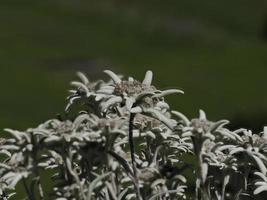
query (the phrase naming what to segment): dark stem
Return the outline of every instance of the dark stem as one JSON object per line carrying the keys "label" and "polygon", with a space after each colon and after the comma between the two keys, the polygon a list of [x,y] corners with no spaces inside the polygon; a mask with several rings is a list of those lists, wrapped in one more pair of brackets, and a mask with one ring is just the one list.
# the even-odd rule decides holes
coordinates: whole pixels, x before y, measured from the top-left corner
{"label": "dark stem", "polygon": [[[34,134],[31,134],[33,146],[34,146],[33,148],[32,155],[34,162],[34,172],[36,176],[36,181],[38,189],[40,200],[44,200],[44,193],[43,188],[41,183],[41,179],[39,171],[38,164],[37,164],[39,148],[38,143],[35,139],[33,135]],[[34,188],[32,192],[33,194],[34,192]]]}
{"label": "dark stem", "polygon": [[134,174],[134,183],[136,191],[137,199],[138,200],[142,200],[142,199],[139,186],[139,180],[138,178],[136,165],[135,158],[135,148],[133,138],[134,121],[135,115],[137,114],[132,113],[130,114],[129,125],[129,143],[131,156],[133,172]]}
{"label": "dark stem", "polygon": [[133,131],[134,127],[133,122],[134,122],[135,114],[131,113],[130,115],[129,128],[129,143],[131,156],[132,164],[134,175],[138,174],[137,173],[136,167],[135,164],[135,148],[133,138]]}
{"label": "dark stem", "polygon": [[224,169],[223,171],[223,178],[224,176],[223,180],[222,195],[221,200],[225,200],[225,195],[226,187],[228,183],[227,179],[229,178],[227,173]]}
{"label": "dark stem", "polygon": [[203,166],[202,149],[203,142],[202,138],[191,137],[194,148],[195,155],[197,160],[197,167],[196,174],[197,178],[196,182],[195,199],[198,200],[209,200],[210,198],[208,194],[209,194],[207,188],[205,184],[205,180],[203,180],[202,173],[203,173],[203,169],[202,164]]}
{"label": "dark stem", "polygon": [[29,199],[30,200],[35,200],[34,194],[32,194],[27,185],[25,178],[22,178],[23,185],[27,195]]}
{"label": "dark stem", "polygon": [[8,198],[8,196],[5,192],[4,190],[1,197],[0,195],[0,199],[3,200],[7,200]]}
{"label": "dark stem", "polygon": [[247,190],[247,186],[248,180],[247,180],[249,175],[250,169],[249,163],[248,156],[245,156],[245,167],[244,178],[244,182],[243,189],[246,190]]}

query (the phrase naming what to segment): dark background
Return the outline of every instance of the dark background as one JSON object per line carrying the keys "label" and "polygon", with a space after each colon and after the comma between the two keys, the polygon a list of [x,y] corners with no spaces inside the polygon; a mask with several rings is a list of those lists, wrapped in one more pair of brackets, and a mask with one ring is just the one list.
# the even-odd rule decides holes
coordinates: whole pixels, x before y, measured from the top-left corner
{"label": "dark background", "polygon": [[102,69],[110,69],[120,74],[130,75],[142,80],[145,70],[152,69],[155,75],[154,84],[162,89],[177,87],[186,91],[184,96],[173,96],[169,98],[173,109],[181,111],[191,118],[197,116],[199,108],[205,109],[210,120],[226,118],[232,120],[232,127],[246,127],[259,131],[267,121],[267,0],[261,0],[211,0],[196,1],[192,0],[148,0],[144,1],[112,0],[47,0],[43,1],[31,0],[0,0],[0,129],[8,127],[16,129],[25,129],[29,127],[34,127],[64,110],[69,82],[75,78],[75,71],[82,71],[88,74],[91,80],[107,77],[102,73]]}

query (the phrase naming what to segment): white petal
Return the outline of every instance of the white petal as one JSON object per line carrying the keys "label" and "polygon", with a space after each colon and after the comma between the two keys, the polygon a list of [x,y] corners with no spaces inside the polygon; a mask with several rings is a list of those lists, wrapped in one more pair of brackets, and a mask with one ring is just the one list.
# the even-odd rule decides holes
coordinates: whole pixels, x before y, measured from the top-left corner
{"label": "white petal", "polygon": [[119,75],[117,75],[113,72],[109,70],[105,70],[104,73],[105,73],[110,76],[110,77],[114,82],[116,84],[120,84],[121,83],[121,79],[117,76]]}
{"label": "white petal", "polygon": [[149,71],[146,72],[145,77],[142,83],[145,85],[151,85],[153,77],[153,72],[149,70]]}
{"label": "white petal", "polygon": [[199,119],[202,120],[207,120],[205,112],[201,109],[199,111]]}
{"label": "white petal", "polygon": [[81,72],[77,72],[77,76],[81,79],[84,84],[87,85],[89,84],[89,80],[88,79],[85,75],[85,74]]}

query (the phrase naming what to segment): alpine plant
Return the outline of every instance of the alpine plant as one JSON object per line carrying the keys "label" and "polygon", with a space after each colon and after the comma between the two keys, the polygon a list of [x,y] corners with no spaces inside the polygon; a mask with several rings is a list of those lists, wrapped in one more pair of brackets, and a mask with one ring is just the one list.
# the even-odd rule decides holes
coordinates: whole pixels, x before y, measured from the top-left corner
{"label": "alpine plant", "polygon": [[173,199],[220,200],[266,199],[267,183],[267,129],[257,134],[245,129],[230,130],[225,126],[229,123],[226,119],[215,122],[208,120],[204,111],[200,110],[198,117],[190,120],[180,112],[173,110],[165,100],[165,96],[183,94],[183,91],[176,89],[160,90],[152,84],[153,73],[147,70],[143,81],[139,81],[131,77],[125,79],[109,70],[104,71],[110,80],[90,81],[85,74],[78,72],[79,80],[71,82],[72,87],[64,113],[56,118],[47,121],[37,127],[21,131],[5,129],[11,137],[0,137],[0,200],[17,199],[23,195],[25,199],[34,200],[38,199],[77,200],[165,200]]}

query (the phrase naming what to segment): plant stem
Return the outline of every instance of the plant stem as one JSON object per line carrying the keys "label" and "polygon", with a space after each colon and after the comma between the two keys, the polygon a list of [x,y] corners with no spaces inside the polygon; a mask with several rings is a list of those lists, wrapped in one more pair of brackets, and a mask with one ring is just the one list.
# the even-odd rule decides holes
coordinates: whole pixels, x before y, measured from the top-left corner
{"label": "plant stem", "polygon": [[2,200],[7,200],[8,198],[7,194],[3,191],[2,196],[0,196],[0,198],[4,199]]}
{"label": "plant stem", "polygon": [[38,188],[40,199],[40,200],[44,200],[44,192],[41,184],[40,177],[38,174],[37,181]]}
{"label": "plant stem", "polygon": [[225,191],[226,187],[229,182],[229,176],[230,175],[226,174],[226,172],[223,172],[224,176],[223,183],[222,191],[222,195],[221,200],[224,200],[225,198]]}
{"label": "plant stem", "polygon": [[196,182],[195,199],[198,200],[210,200],[208,190],[205,185],[205,180],[203,180],[203,164],[202,151],[202,147],[203,143],[202,138],[198,138],[192,137],[193,147],[194,145],[194,150],[197,160],[197,168],[196,172],[197,178]]}
{"label": "plant stem", "polygon": [[134,183],[136,191],[137,199],[138,200],[142,200],[142,199],[139,186],[139,180],[138,178],[136,165],[135,160],[135,149],[133,139],[133,130],[134,126],[133,121],[134,123],[135,114],[133,113],[130,114],[129,127],[129,142],[131,157],[133,170],[134,176]]}
{"label": "plant stem", "polygon": [[[34,172],[36,176],[37,185],[39,194],[40,200],[44,200],[44,195],[43,188],[41,183],[41,179],[39,171],[38,165],[36,161],[38,160],[38,156],[39,148],[38,143],[35,139],[35,138],[32,133],[31,135],[33,146],[32,156],[33,158]],[[33,191],[32,191],[33,193],[35,192]]]}
{"label": "plant stem", "polygon": [[32,194],[27,185],[25,178],[23,176],[22,180],[24,188],[29,199],[30,200],[35,200],[34,194]]}

